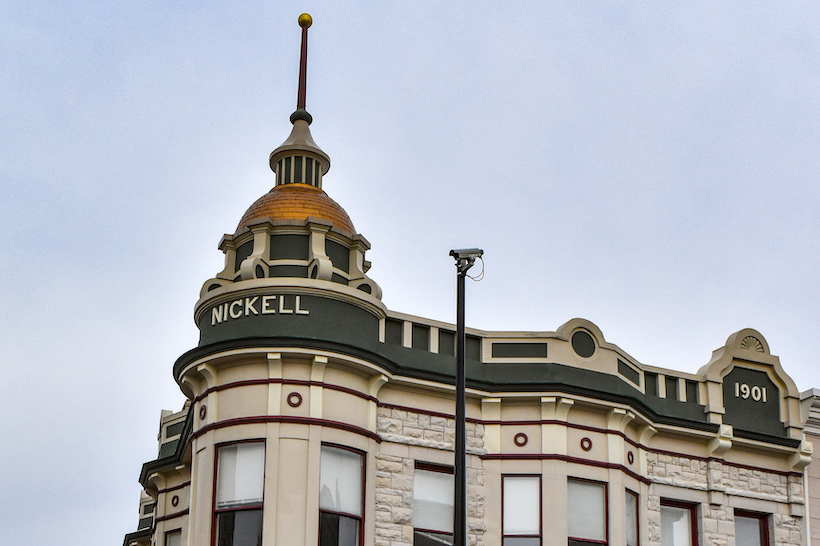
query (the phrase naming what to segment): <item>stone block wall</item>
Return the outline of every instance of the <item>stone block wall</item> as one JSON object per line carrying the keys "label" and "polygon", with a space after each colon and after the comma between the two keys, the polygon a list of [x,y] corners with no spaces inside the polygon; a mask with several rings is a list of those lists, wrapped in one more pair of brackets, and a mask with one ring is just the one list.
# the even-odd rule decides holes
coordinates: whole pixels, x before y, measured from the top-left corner
{"label": "stone block wall", "polygon": [[[376,499],[375,546],[413,546],[413,480],[416,460],[380,452],[376,457],[376,480],[375,491]],[[384,442],[388,442],[454,452],[455,419],[380,406],[377,419],[377,430]],[[483,425],[467,422],[467,526],[469,546],[483,546],[484,522],[484,479],[483,464],[479,455],[483,453]]]}
{"label": "stone block wall", "polygon": [[[647,474],[654,484],[670,485],[687,489],[717,492],[725,495],[758,499],[775,502],[784,507],[783,513],[774,513],[770,519],[774,540],[773,546],[800,546],[802,542],[801,522],[799,518],[787,515],[789,502],[803,502],[803,485],[800,477],[729,465],[717,460],[705,460],[670,454],[647,452]],[[726,504],[700,503],[698,513],[698,526],[703,546],[744,546],[734,543],[734,510]],[[660,496],[653,494],[654,487],[650,486],[650,494],[647,500],[649,541],[647,546],[660,546],[661,517],[660,512]]]}

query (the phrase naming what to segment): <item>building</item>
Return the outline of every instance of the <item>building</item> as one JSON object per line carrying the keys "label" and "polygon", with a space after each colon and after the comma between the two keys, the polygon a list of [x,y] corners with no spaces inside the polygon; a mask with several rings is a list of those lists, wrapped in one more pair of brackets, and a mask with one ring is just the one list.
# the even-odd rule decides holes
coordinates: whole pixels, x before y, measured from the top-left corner
{"label": "building", "polygon": [[[158,458],[144,464],[139,479],[144,488],[138,530],[125,536],[124,546],[230,545],[425,546],[451,543],[453,511],[454,373],[455,326],[386,309],[380,287],[368,277],[367,240],[357,233],[349,216],[321,188],[331,160],[312,140],[302,79],[291,135],[269,157],[277,184],[249,208],[233,233],[221,239],[225,268],[204,283],[194,312],[201,342],[175,362],[172,374],[189,401],[181,411],[161,413]],[[594,323],[574,318],[551,332],[492,332],[467,329],[467,417],[468,541],[473,546],[660,545],[794,546],[808,544],[809,528],[806,487],[820,476],[806,470],[811,458],[801,405],[811,434],[820,434],[820,398],[810,392],[802,397],[761,334],[749,328],[733,333],[696,375],[643,365],[605,337]],[[299,18],[305,40],[310,19]]]}

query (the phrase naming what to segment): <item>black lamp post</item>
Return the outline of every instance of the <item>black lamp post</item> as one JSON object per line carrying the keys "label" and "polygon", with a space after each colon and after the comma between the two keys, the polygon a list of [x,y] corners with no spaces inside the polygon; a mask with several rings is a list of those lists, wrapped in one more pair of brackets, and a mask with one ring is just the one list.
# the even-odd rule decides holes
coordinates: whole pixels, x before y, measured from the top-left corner
{"label": "black lamp post", "polygon": [[456,359],[455,450],[454,473],[455,490],[454,495],[454,511],[453,542],[454,546],[466,546],[466,423],[465,408],[466,404],[465,385],[465,347],[466,343],[465,322],[465,279],[467,271],[474,265],[476,259],[483,255],[483,250],[475,248],[471,249],[451,250],[449,255],[455,258],[457,270],[457,324]]}

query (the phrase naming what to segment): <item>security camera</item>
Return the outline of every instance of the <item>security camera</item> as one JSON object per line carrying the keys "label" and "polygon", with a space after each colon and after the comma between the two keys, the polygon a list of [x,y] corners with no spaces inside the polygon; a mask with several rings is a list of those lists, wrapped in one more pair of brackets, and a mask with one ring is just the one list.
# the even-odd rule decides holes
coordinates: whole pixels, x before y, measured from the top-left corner
{"label": "security camera", "polygon": [[483,254],[483,250],[476,248],[472,248],[468,249],[451,250],[449,255],[453,257],[457,260],[468,260],[473,261],[477,258],[480,258]]}

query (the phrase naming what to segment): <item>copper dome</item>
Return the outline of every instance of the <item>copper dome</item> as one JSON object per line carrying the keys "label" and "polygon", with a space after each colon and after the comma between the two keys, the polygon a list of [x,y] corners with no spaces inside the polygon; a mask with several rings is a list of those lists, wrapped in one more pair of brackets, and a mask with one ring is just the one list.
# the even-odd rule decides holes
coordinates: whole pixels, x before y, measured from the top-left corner
{"label": "copper dome", "polygon": [[334,201],[321,189],[311,185],[298,183],[276,185],[271,191],[260,198],[247,210],[237,226],[237,233],[249,224],[252,220],[269,216],[272,220],[304,220],[311,216],[331,221],[335,227],[356,234],[355,229],[349,217],[342,207]]}

